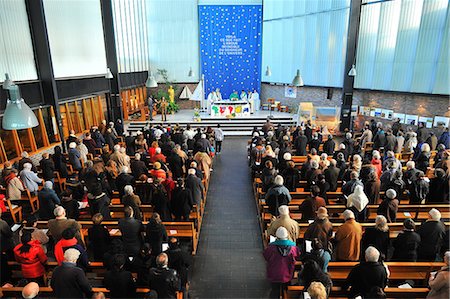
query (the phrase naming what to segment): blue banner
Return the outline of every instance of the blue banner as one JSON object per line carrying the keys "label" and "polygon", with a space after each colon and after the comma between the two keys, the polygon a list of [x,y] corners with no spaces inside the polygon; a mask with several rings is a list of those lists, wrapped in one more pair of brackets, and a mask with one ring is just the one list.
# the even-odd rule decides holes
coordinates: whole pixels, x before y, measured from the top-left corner
{"label": "blue banner", "polygon": [[262,5],[199,5],[200,41],[200,48],[201,70],[205,77],[205,96],[217,88],[220,88],[223,99],[228,99],[231,93],[236,90],[239,95],[243,89],[246,92],[255,90],[260,91],[261,66],[262,22]]}

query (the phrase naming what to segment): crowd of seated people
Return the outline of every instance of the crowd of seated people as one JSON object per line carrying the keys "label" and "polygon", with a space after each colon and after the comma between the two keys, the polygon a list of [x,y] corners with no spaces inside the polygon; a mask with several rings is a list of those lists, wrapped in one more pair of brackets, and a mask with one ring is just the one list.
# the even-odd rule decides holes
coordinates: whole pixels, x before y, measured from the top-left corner
{"label": "crowd of seated people", "polygon": [[[204,201],[212,167],[215,139],[223,140],[223,131],[219,128],[192,129],[189,125],[185,128],[153,126],[136,133],[123,135],[123,128],[104,122],[98,127],[93,127],[80,138],[72,130],[65,142],[68,150],[64,155],[60,146],[55,147],[53,154],[44,153],[40,162],[36,164],[25,151],[17,163],[5,162],[0,181],[4,191],[5,200],[24,208],[24,221],[18,235],[11,230],[11,222],[6,213],[0,214],[1,268],[1,284],[2,290],[16,286],[23,287],[23,298],[34,298],[41,287],[50,286],[53,290],[53,296],[59,298],[104,298],[104,294],[94,292],[94,286],[106,287],[109,291],[108,298],[136,298],[137,288],[149,288],[152,292],[144,296],[156,296],[160,298],[175,298],[177,291],[188,291],[191,255],[177,237],[169,237],[163,221],[199,221],[190,219],[190,213]],[[102,262],[106,271],[100,284],[93,284],[85,275],[92,270],[92,262]],[[23,199],[23,193],[28,191],[39,200],[39,211],[32,212]],[[118,219],[119,237],[115,237],[112,229],[102,223]],[[145,224],[142,205],[152,205],[153,213]],[[80,220],[92,220],[92,225],[86,230],[80,225]],[[117,204],[123,205],[118,216],[110,210]],[[14,261],[20,265],[21,276],[14,275]],[[54,261],[58,262],[55,269],[47,265]],[[58,184],[63,179],[66,184]]]}
{"label": "crowd of seated people", "polygon": [[[275,128],[268,119],[262,130],[254,129],[249,146],[249,163],[253,178],[260,183],[255,191],[260,193],[262,202],[272,216],[266,234],[275,237],[275,241],[269,243],[264,253],[267,264],[267,276],[272,285],[271,297],[276,298],[293,282],[296,261],[302,261],[304,268],[297,273],[299,282],[307,290],[313,280],[322,284],[313,291],[323,288],[328,295],[332,285],[327,267],[330,261],[359,262],[340,286],[343,290],[350,289],[348,296],[368,298],[384,298],[383,290],[387,285],[390,272],[384,261],[411,262],[427,261],[432,262],[444,260],[447,264],[439,271],[437,276],[432,275],[428,284],[431,289],[429,298],[441,298],[448,297],[450,285],[448,280],[444,282],[443,278],[448,278],[449,230],[441,218],[448,219],[450,172],[450,149],[448,127],[438,136],[420,124],[416,133],[410,127],[404,131],[397,121],[391,126],[373,121],[366,124],[361,132],[347,132],[341,137],[336,137],[307,122],[293,129],[280,126]],[[412,205],[417,204],[429,205],[427,219],[413,219],[413,215],[399,221],[397,217],[400,204]],[[390,237],[389,224],[403,222],[403,230],[394,237]],[[311,193],[308,197],[290,206],[296,191]],[[344,205],[343,212],[329,216],[327,208],[331,208],[335,204]],[[361,224],[365,222],[373,223],[369,210],[376,211],[375,225],[363,228]],[[331,203],[327,196],[336,191],[341,192],[338,200]],[[303,222],[310,224],[306,231],[300,238],[299,226]],[[295,208],[302,216],[295,216],[288,208]],[[333,232],[333,222],[343,223]],[[439,210],[432,207],[439,204],[448,206]],[[441,212],[447,212],[443,218]],[[421,220],[420,226],[415,224]]]}

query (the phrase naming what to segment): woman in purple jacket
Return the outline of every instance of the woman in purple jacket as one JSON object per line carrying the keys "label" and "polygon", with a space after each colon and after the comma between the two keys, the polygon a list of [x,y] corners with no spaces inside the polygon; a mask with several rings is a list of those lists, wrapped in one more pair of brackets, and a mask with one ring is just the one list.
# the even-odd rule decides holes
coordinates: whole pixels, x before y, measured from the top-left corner
{"label": "woman in purple jacket", "polygon": [[269,245],[265,250],[263,254],[267,264],[267,279],[271,282],[272,286],[270,298],[279,298],[282,290],[285,286],[289,285],[294,273],[295,265],[296,260],[300,260],[300,251],[296,246],[296,244],[288,239],[288,230],[284,227],[279,227],[276,232],[277,240],[269,244]]}

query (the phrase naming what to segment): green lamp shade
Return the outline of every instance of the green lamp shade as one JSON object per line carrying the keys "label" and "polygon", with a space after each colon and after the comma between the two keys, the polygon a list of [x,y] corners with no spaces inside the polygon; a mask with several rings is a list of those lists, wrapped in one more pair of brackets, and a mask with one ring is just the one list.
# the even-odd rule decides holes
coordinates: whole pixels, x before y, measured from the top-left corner
{"label": "green lamp shade", "polygon": [[292,82],[292,85],[295,86],[302,86],[304,85],[303,80],[300,74],[300,70],[297,70],[297,73]]}
{"label": "green lamp shade", "polygon": [[158,86],[157,82],[153,76],[149,75],[149,77],[147,79],[145,84],[147,88],[154,88]]}
{"label": "green lamp shade", "polygon": [[10,100],[7,101],[7,105],[3,116],[2,125],[3,129],[8,130],[18,130],[36,127],[39,123],[34,113],[21,97],[18,87],[14,85],[10,87],[9,92]]}

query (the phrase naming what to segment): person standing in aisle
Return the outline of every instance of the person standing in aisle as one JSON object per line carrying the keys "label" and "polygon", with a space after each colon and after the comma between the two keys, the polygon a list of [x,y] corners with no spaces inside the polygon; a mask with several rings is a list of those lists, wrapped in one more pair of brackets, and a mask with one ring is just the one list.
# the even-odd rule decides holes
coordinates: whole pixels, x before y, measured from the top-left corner
{"label": "person standing in aisle", "polygon": [[163,121],[167,121],[166,116],[168,104],[167,99],[166,101],[165,97],[162,97],[160,101],[161,116],[161,120]]}
{"label": "person standing in aisle", "polygon": [[152,121],[153,121],[153,106],[155,102],[151,96],[149,96],[147,101],[149,113],[149,120]]}
{"label": "person standing in aisle", "polygon": [[224,133],[222,129],[220,128],[220,124],[217,124],[217,128],[214,129],[214,134],[216,150],[216,154],[219,154],[221,151],[222,143],[224,139]]}

